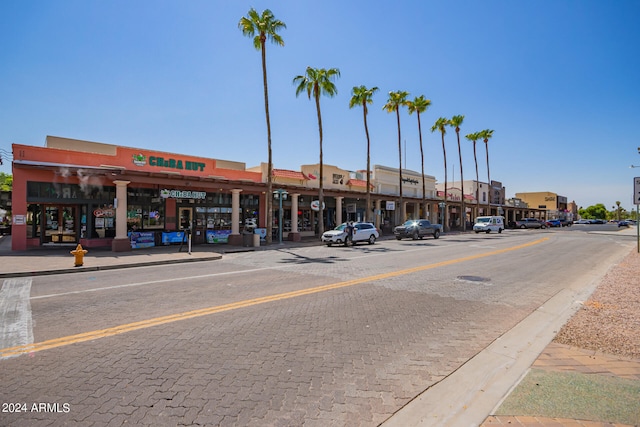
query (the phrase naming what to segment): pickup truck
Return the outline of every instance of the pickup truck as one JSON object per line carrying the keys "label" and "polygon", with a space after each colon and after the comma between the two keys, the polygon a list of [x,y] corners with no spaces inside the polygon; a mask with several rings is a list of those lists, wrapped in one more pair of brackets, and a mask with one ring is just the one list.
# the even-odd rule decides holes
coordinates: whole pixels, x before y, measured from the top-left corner
{"label": "pickup truck", "polygon": [[417,220],[408,220],[403,224],[394,228],[394,234],[397,240],[401,240],[403,238],[421,239],[426,236],[433,236],[435,240],[439,238],[442,231],[442,225],[436,224],[431,224],[429,220],[423,219],[419,219]]}

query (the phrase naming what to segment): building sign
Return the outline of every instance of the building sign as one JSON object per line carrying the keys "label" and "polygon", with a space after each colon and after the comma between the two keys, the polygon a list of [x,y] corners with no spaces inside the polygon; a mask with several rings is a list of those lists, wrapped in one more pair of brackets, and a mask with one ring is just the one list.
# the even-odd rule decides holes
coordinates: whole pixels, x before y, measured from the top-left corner
{"label": "building sign", "polygon": [[152,247],[155,246],[155,236],[154,232],[130,232],[128,233],[131,243],[132,249]]}
{"label": "building sign", "polygon": [[107,217],[114,217],[115,215],[115,210],[110,208],[105,208],[103,209],[95,209],[93,213],[96,218]]}
{"label": "building sign", "polygon": [[393,201],[386,201],[386,210],[389,211],[394,211],[395,209],[395,202]]}
{"label": "building sign", "polygon": [[206,192],[190,191],[174,190],[164,189],[160,191],[160,196],[165,199],[168,198],[193,199],[206,199]]}
{"label": "building sign", "polygon": [[231,233],[231,230],[206,230],[206,243],[228,243],[228,238]]}
{"label": "building sign", "polygon": [[417,185],[419,182],[418,180],[410,178],[402,178],[402,182],[404,183],[408,183]]}
{"label": "building sign", "polygon": [[[156,156],[148,156],[148,166],[182,170],[200,171],[200,172],[204,171],[206,164],[201,162],[195,162],[182,159],[167,158]],[[147,165],[147,157],[142,154],[133,155],[133,163],[137,166],[143,166]]]}

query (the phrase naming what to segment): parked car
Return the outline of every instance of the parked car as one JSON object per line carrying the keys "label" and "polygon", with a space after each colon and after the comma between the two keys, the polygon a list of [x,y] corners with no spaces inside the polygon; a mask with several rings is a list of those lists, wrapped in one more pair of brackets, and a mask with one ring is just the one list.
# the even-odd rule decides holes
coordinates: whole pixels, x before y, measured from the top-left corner
{"label": "parked car", "polygon": [[[359,242],[366,242],[369,244],[374,244],[377,238],[379,238],[379,232],[373,224],[364,222],[354,222],[353,225],[354,226],[352,244]],[[327,246],[331,246],[334,244],[346,244],[347,240],[347,223],[343,223],[335,228],[335,229],[324,232],[321,238],[322,242],[327,244]]]}
{"label": "parked car", "polygon": [[590,224],[590,221],[586,219],[582,219],[574,221],[574,224]]}
{"label": "parked car", "polygon": [[566,218],[562,218],[558,221],[560,221],[562,227],[567,227],[572,225],[572,221]]}
{"label": "parked car", "polygon": [[531,228],[536,229],[541,228],[543,229],[547,227],[545,223],[541,221],[534,218],[522,218],[524,219],[517,220],[516,223],[516,228],[527,229],[527,228]]}
{"label": "parked car", "polygon": [[421,239],[426,236],[433,236],[434,239],[438,239],[442,231],[442,225],[436,224],[431,224],[429,220],[423,219],[419,219],[417,220],[408,220],[403,224],[394,228],[394,234],[397,240],[401,240],[403,238],[411,238],[414,240]]}
{"label": "parked car", "polygon": [[547,227],[562,227],[562,224],[560,220],[558,219],[550,219],[552,220],[547,220],[545,223]]}
{"label": "parked car", "polygon": [[629,221],[623,220],[618,222],[618,227],[629,227],[631,223]]}
{"label": "parked car", "polygon": [[592,219],[588,221],[590,222],[588,223],[593,224],[606,224],[606,221],[601,219]]}
{"label": "parked car", "polygon": [[504,228],[504,217],[500,216],[482,216],[476,218],[473,228],[476,234],[482,232],[490,233],[492,231],[502,232]]}

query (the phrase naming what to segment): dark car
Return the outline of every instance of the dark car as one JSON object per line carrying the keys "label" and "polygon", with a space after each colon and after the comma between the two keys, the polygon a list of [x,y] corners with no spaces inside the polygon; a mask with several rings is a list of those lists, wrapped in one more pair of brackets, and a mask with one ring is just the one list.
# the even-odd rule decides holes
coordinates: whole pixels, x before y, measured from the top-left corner
{"label": "dark car", "polygon": [[628,227],[630,226],[630,222],[626,221],[627,220],[623,220],[618,222],[618,227]]}
{"label": "dark car", "polygon": [[442,226],[438,224],[432,224],[429,220],[423,219],[419,219],[417,220],[408,220],[403,224],[394,228],[394,234],[397,240],[401,240],[403,238],[421,239],[426,236],[433,236],[435,240],[439,238],[442,231]]}

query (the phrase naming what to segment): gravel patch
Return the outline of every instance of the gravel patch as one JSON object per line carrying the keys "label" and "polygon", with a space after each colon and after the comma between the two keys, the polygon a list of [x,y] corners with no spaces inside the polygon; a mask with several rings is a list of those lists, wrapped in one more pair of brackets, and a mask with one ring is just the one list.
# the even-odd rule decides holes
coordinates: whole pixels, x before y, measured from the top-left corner
{"label": "gravel patch", "polygon": [[570,320],[564,325],[555,338],[554,342],[613,355],[636,359],[640,359],[640,256],[635,249],[619,263],[612,267],[605,275],[595,291]]}

